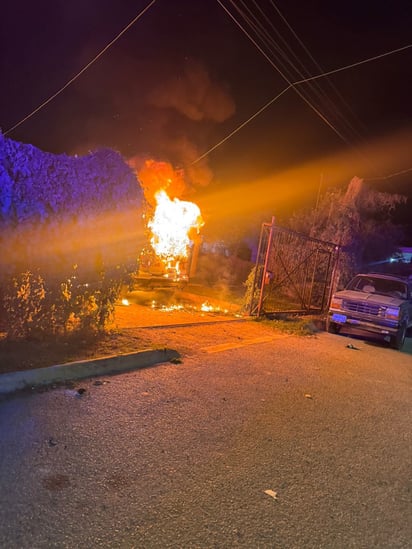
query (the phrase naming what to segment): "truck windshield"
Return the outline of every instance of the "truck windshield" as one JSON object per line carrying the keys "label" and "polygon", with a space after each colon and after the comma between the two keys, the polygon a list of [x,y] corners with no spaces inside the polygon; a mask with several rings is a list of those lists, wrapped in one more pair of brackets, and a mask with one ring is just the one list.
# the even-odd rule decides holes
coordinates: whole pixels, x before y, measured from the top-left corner
{"label": "truck windshield", "polygon": [[407,298],[407,284],[399,281],[368,276],[357,276],[351,281],[347,287],[347,289],[368,293],[372,293],[405,299]]}

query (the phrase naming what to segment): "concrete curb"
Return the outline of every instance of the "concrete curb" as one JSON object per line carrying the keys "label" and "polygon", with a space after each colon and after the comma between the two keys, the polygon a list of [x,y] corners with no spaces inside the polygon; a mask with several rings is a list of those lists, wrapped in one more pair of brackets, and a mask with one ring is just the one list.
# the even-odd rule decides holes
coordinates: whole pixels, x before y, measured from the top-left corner
{"label": "concrete curb", "polygon": [[168,362],[181,356],[177,351],[169,349],[162,349],[160,350],[146,350],[134,353],[106,357],[84,361],[74,362],[37,369],[0,374],[0,395],[4,395],[28,388],[32,388],[49,385],[55,383],[87,378],[104,375],[109,375],[148,367],[160,363]]}

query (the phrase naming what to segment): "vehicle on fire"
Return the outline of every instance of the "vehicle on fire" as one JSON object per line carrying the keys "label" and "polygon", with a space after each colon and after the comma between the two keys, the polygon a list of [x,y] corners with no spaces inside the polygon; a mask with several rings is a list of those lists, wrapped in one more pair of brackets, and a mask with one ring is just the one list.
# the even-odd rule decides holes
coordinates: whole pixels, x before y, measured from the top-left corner
{"label": "vehicle on fire", "polygon": [[338,334],[343,326],[352,326],[368,332],[382,335],[385,341],[389,342],[392,347],[399,350],[403,347],[407,333],[412,327],[412,281],[410,277],[399,276],[377,273],[357,274],[349,283],[345,289],[334,293],[331,299],[327,319],[327,331]]}
{"label": "vehicle on fire", "polygon": [[144,248],[140,255],[138,263],[138,269],[133,274],[131,278],[131,284],[134,289],[154,289],[174,287],[181,289],[185,287],[188,283],[189,278],[188,273],[188,263],[187,258],[173,257],[165,259],[157,256],[152,248]]}

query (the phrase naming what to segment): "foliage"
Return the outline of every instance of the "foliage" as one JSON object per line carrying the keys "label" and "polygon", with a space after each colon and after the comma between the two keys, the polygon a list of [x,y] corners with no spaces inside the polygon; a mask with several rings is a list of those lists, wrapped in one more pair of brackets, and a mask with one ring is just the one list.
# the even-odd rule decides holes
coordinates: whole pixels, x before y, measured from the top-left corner
{"label": "foliage", "polygon": [[106,149],[100,150],[81,157],[46,153],[32,146],[7,139],[0,134],[0,255],[2,259],[0,266],[0,305],[9,337],[35,337],[39,335],[64,333],[68,330],[101,330],[107,325],[114,309],[114,302],[127,274],[136,269],[138,255],[144,239],[142,212],[142,191],[134,173],[118,152]]}
{"label": "foliage", "polygon": [[3,298],[4,316],[5,324],[8,328],[8,334],[13,340],[28,335],[33,331],[34,327],[42,329],[45,321],[44,314],[45,288],[43,279],[39,275],[34,276],[31,272],[27,271],[20,276],[12,279],[10,287],[5,289]]}
{"label": "foliage", "polygon": [[138,182],[132,170],[117,151],[103,149],[81,157],[71,157],[65,154],[57,155],[44,152],[31,145],[24,144],[5,138],[0,133],[0,248],[1,256],[8,259],[0,266],[0,276],[28,270],[38,267],[47,272],[65,272],[74,264],[81,265],[83,270],[92,270],[95,259],[100,255],[107,268],[128,261],[135,257],[143,236],[141,215],[142,193]]}
{"label": "foliage", "polygon": [[330,190],[320,197],[315,208],[298,212],[289,220],[289,225],[292,229],[318,239],[340,244],[342,252],[340,256],[338,277],[342,286],[356,273],[366,268],[369,263],[385,259],[394,251],[399,244],[402,234],[400,228],[394,224],[392,220],[397,206],[406,201],[406,197],[396,194],[379,192],[367,187],[361,179],[356,177],[351,180],[345,193],[341,189]]}
{"label": "foliage", "polygon": [[47,280],[41,275],[27,271],[14,277],[4,289],[3,294],[3,306],[2,317],[9,339],[46,339],[50,336],[64,336],[72,332],[92,333],[104,331],[113,317],[114,305],[120,293],[120,281],[106,278],[102,272],[97,285],[93,287],[88,284],[79,284],[77,278],[74,273],[62,282]]}
{"label": "foliage", "polygon": [[259,265],[258,269],[258,273],[256,277],[256,266],[257,265],[253,266],[248,275],[246,280],[243,285],[246,289],[244,294],[242,306],[242,312],[249,313],[252,306],[257,306],[260,295],[262,274],[263,272],[263,266]]}

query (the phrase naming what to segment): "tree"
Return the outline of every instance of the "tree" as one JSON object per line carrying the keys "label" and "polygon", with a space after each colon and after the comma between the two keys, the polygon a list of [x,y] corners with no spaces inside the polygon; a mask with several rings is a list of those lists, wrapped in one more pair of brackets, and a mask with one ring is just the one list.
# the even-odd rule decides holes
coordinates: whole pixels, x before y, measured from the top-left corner
{"label": "tree", "polygon": [[368,264],[386,259],[398,247],[403,234],[401,228],[393,223],[393,216],[397,206],[405,202],[407,197],[397,194],[379,192],[367,186],[361,178],[354,177],[350,182],[346,190],[337,189],[329,190],[320,197],[315,208],[300,211],[294,214],[289,221],[290,228],[321,240],[332,242],[341,246],[341,255],[338,270],[338,278],[343,286],[355,273],[367,268]]}

